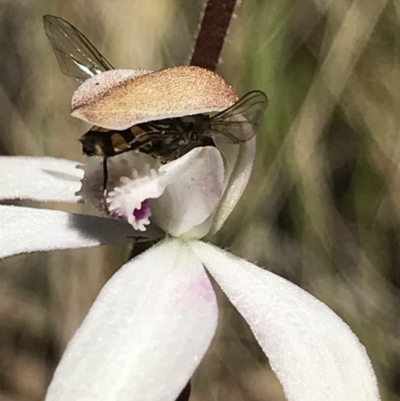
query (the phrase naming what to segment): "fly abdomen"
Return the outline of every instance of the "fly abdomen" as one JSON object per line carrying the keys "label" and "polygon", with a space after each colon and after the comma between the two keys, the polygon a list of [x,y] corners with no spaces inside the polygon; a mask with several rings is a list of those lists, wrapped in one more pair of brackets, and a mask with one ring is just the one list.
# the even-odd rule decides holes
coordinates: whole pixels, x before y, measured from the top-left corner
{"label": "fly abdomen", "polygon": [[131,150],[130,144],[134,138],[133,132],[129,129],[122,131],[107,131],[101,128],[94,127],[79,139],[82,144],[83,151],[86,155],[91,156],[95,155],[99,156],[108,157],[116,155]]}
{"label": "fly abdomen", "polygon": [[188,116],[178,118],[159,120],[135,125],[125,130],[120,131],[110,130],[100,127],[95,126],[80,138],[82,144],[84,153],[89,156],[97,155],[95,156],[109,157],[133,150],[159,157],[166,159],[172,160],[186,153],[195,147],[202,146],[213,146],[214,144],[211,138],[204,134],[210,127],[210,117],[201,113],[200,115]]}

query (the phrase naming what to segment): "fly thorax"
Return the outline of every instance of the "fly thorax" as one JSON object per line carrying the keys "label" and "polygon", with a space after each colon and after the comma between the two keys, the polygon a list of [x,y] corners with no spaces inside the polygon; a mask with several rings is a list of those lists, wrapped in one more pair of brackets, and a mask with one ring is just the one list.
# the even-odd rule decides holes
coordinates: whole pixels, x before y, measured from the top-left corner
{"label": "fly thorax", "polygon": [[199,134],[200,135],[210,128],[211,125],[209,116],[205,114],[196,114],[198,115],[194,115],[186,116],[182,117],[182,121],[186,126],[188,131],[195,132]]}

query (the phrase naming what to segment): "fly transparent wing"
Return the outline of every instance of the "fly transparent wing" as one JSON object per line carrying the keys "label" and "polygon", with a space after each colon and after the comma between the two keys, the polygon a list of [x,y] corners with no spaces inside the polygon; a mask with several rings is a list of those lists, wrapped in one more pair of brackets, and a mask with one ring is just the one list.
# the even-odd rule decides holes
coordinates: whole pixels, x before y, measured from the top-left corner
{"label": "fly transparent wing", "polygon": [[267,97],[263,91],[253,91],[246,94],[230,107],[217,114],[211,118],[211,130],[206,133],[210,136],[214,137],[218,136],[218,139],[223,139],[223,137],[229,141],[235,143],[246,142],[255,136],[261,125],[263,120],[265,111],[267,107],[268,101]]}
{"label": "fly transparent wing", "polygon": [[113,67],[100,53],[95,47],[79,30],[69,23],[61,18],[49,15],[43,17],[44,26],[46,34],[50,41],[61,70],[65,75],[82,82],[91,77],[107,70],[113,69]]}

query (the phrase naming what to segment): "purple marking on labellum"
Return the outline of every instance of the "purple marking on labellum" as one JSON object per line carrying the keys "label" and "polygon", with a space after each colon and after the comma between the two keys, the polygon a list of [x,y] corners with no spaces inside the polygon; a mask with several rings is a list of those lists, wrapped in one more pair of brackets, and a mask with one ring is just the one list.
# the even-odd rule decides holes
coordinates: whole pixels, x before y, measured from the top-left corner
{"label": "purple marking on labellum", "polygon": [[151,214],[150,209],[149,202],[148,198],[141,203],[141,205],[140,209],[135,209],[133,213],[135,218],[136,218],[136,221],[139,221],[143,219],[148,218]]}

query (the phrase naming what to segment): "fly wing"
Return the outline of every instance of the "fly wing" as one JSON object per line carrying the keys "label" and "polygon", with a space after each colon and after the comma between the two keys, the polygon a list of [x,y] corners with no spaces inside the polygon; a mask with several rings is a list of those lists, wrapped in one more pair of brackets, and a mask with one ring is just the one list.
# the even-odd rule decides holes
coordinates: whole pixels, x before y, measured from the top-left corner
{"label": "fly wing", "polygon": [[211,129],[208,134],[213,137],[218,136],[218,140],[224,137],[229,141],[235,143],[246,142],[255,136],[261,125],[263,120],[268,101],[267,97],[263,91],[253,91],[246,94],[230,107],[217,114],[211,118]]}
{"label": "fly wing", "polygon": [[43,17],[44,26],[46,34],[50,41],[61,70],[65,75],[82,82],[91,77],[107,70],[113,69],[113,67],[101,54],[95,47],[79,30],[69,23],[61,18],[49,15]]}

